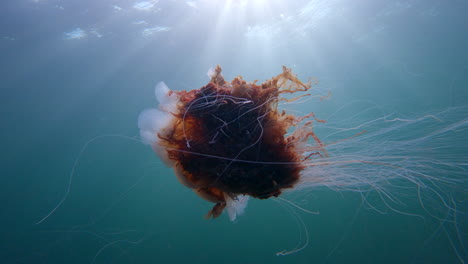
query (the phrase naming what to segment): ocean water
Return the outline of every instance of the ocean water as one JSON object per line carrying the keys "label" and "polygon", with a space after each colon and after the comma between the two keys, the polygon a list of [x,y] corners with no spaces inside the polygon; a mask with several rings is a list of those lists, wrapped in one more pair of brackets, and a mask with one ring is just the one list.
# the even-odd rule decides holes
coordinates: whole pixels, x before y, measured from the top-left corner
{"label": "ocean water", "polygon": [[[465,263],[468,257],[468,167],[468,65],[468,38],[467,1],[417,0],[400,1],[340,0],[199,0],[191,1],[161,0],[147,1],[125,0],[1,0],[0,5],[0,99],[1,130],[0,173],[0,263]],[[156,106],[153,87],[162,80],[173,90],[195,90],[208,83],[207,70],[218,63],[227,80],[241,74],[246,80],[265,80],[280,73],[282,65],[289,66],[303,81],[312,76],[319,81],[311,93],[331,96],[326,100],[311,99],[302,103],[280,106],[296,114],[313,112],[328,123],[316,127],[317,135],[328,142],[340,139],[329,134],[339,128],[369,129],[370,135],[386,126],[387,135],[370,137],[369,145],[352,138],[356,146],[330,152],[331,157],[356,149],[370,155],[376,151],[397,155],[396,149],[387,149],[389,140],[394,140],[407,159],[400,164],[419,166],[411,161],[433,155],[438,163],[421,165],[421,170],[436,178],[410,186],[409,182],[389,181],[380,191],[347,190],[335,182],[334,188],[312,187],[280,196],[286,199],[251,200],[244,214],[233,223],[225,214],[215,220],[202,218],[212,206],[179,183],[172,170],[164,166],[150,148],[139,141],[138,114],[144,109]],[[370,165],[329,171],[357,175],[392,175],[387,167],[380,171]],[[419,150],[403,149],[406,138],[414,138]],[[286,256],[277,256],[276,252],[302,249]],[[391,130],[402,120],[413,125]],[[417,192],[434,183],[424,195]],[[363,127],[376,120],[384,120],[374,125]],[[320,213],[306,213],[297,207]]]}

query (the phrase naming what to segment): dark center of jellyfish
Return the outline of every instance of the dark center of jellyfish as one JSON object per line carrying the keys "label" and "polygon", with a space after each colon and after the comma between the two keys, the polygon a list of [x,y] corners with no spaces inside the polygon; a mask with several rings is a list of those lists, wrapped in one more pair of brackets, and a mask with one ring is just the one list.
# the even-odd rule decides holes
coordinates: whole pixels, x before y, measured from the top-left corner
{"label": "dark center of jellyfish", "polygon": [[187,150],[193,153],[199,153],[205,155],[184,155],[181,160],[181,164],[185,170],[193,175],[194,179],[204,187],[215,187],[227,193],[238,194],[246,194],[259,198],[266,198],[280,195],[281,189],[292,187],[299,177],[299,173],[302,168],[300,164],[298,155],[291,149],[286,147],[285,137],[286,129],[277,119],[277,113],[270,108],[277,95],[260,88],[242,92],[235,96],[231,94],[231,90],[210,83],[199,91],[194,100],[187,104],[185,116],[185,122],[191,124],[186,132],[190,142]]}

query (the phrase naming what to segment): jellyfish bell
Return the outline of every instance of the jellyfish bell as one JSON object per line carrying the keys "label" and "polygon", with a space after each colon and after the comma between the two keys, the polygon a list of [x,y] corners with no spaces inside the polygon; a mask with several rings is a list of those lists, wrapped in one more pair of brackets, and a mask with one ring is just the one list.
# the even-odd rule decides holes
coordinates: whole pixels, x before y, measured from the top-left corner
{"label": "jellyfish bell", "polygon": [[[202,88],[190,91],[172,91],[163,83],[159,83],[155,89],[156,98],[159,103],[158,109],[145,110],[140,114],[138,122],[143,143],[149,144],[166,165],[173,168],[178,179],[185,186],[192,189],[200,197],[215,204],[206,216],[216,218],[227,208],[230,219],[235,220],[237,216],[243,213],[250,197],[265,199],[278,196],[286,189],[294,187],[301,177],[301,171],[305,168],[304,161],[308,159],[307,152],[325,153],[320,141],[312,130],[312,123],[316,121],[322,122],[311,114],[301,117],[296,117],[278,109],[279,101],[293,101],[303,96],[288,99],[282,98],[283,94],[309,91],[313,82],[303,83],[287,68],[283,66],[283,72],[259,85],[254,82],[246,82],[240,75],[228,83],[221,74],[221,66],[208,70],[210,82]],[[308,144],[309,138],[313,138],[316,144],[312,145]],[[291,134],[287,132],[295,128]]]}

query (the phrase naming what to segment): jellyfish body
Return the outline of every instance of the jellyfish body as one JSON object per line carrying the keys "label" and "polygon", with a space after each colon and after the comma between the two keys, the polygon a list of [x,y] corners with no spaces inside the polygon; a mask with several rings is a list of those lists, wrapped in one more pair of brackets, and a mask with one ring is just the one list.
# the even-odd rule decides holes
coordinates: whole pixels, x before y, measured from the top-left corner
{"label": "jellyfish body", "polygon": [[[182,184],[192,189],[201,197],[215,204],[206,217],[217,218],[226,206],[231,220],[243,212],[249,197],[264,199],[280,195],[284,189],[292,188],[297,183],[304,168],[305,153],[313,150],[320,151],[320,146],[307,146],[308,137],[314,137],[319,142],[312,131],[311,120],[299,127],[299,123],[313,116],[296,117],[278,109],[278,102],[282,99],[281,94],[309,90],[312,83],[304,83],[295,77],[288,68],[284,67],[281,74],[259,85],[254,82],[246,82],[240,76],[229,82],[225,81],[221,73],[221,67],[217,66],[207,72],[211,79],[207,85],[199,89],[190,91],[171,91],[162,82],[156,86],[156,97],[159,102],[159,109],[144,110],[139,116],[139,127],[143,142],[150,144],[161,159],[168,165],[174,168],[176,176]],[[297,128],[293,133],[287,133],[291,127]]]}

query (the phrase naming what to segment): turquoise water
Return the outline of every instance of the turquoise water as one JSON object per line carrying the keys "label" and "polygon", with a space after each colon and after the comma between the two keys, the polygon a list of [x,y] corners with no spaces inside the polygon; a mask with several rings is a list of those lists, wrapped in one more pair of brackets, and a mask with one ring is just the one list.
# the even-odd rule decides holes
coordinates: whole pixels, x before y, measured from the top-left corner
{"label": "turquoise water", "polygon": [[[468,142],[466,122],[468,98],[468,29],[466,1],[369,1],[363,0],[295,1],[265,0],[133,1],[5,0],[0,3],[0,41],[1,185],[1,204],[0,259],[2,263],[375,263],[462,263],[468,256],[467,154]],[[319,82],[315,91],[319,94],[333,94],[327,101],[311,100],[298,105],[285,105],[287,109],[304,113],[313,111],[332,126],[348,128],[391,113],[393,117],[416,118],[447,111],[436,125],[442,128],[461,120],[464,125],[437,138],[437,146],[445,146],[439,152],[444,161],[460,165],[453,171],[434,165],[434,176],[457,178],[457,186],[442,188],[450,210],[433,193],[425,196],[427,206],[440,213],[433,217],[419,205],[417,193],[398,190],[393,193],[404,202],[390,208],[374,193],[364,197],[358,192],[315,188],[283,196],[306,210],[319,211],[317,215],[290,208],[280,200],[251,200],[244,214],[233,224],[226,215],[212,221],[202,218],[213,205],[200,199],[177,181],[171,169],[165,167],[148,146],[138,142],[137,117],[143,109],[156,106],[153,90],[156,83],[163,80],[173,90],[196,89],[208,82],[207,69],[219,63],[227,80],[241,74],[246,80],[265,80],[279,73],[282,65],[288,66],[304,80],[313,75]],[[424,122],[420,127],[395,132],[420,137],[432,127]],[[308,245],[299,252],[286,256],[275,256],[278,252],[302,247],[308,234]],[[69,191],[64,202],[43,222],[36,224],[53,210],[66,194],[69,185]],[[318,135],[325,139],[331,127],[317,127]],[[369,204],[363,204],[363,197],[368,198]]]}

